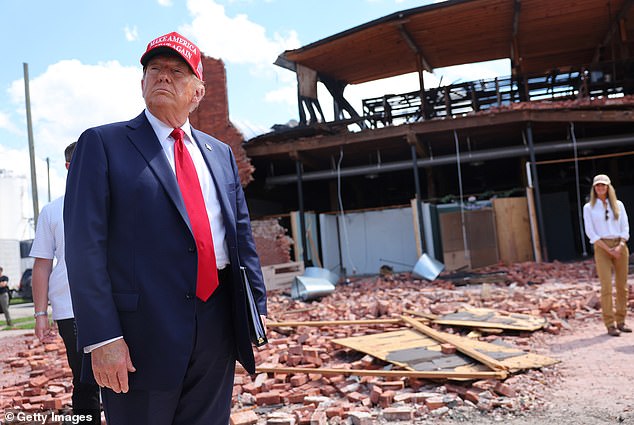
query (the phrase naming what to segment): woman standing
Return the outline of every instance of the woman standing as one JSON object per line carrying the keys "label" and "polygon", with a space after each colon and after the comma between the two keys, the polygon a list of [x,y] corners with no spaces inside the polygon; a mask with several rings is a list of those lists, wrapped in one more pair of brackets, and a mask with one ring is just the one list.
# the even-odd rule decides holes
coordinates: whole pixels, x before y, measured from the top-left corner
{"label": "woman standing", "polygon": [[[589,201],[584,207],[585,233],[594,247],[594,256],[597,272],[601,285],[601,304],[603,321],[610,336],[619,336],[621,332],[632,332],[631,328],[625,325],[628,295],[627,279],[629,254],[628,248],[626,243],[629,238],[629,227],[627,215],[623,203],[617,199],[615,191],[607,175],[599,174],[594,177]],[[614,308],[612,297],[612,274],[613,270],[615,278],[616,298]]]}

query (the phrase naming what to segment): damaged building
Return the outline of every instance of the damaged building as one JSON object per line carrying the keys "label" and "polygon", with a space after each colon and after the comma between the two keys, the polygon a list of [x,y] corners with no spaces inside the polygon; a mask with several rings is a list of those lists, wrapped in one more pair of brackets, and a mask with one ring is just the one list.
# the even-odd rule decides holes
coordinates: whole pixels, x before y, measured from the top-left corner
{"label": "damaged building", "polygon": [[[276,125],[274,131],[249,140],[243,147],[256,170],[246,192],[253,218],[279,219],[294,241],[292,259],[308,265],[319,265],[344,275],[377,273],[383,264],[398,270],[410,270],[421,253],[428,253],[452,270],[478,267],[499,262],[570,260],[592,254],[582,229],[581,212],[595,173],[609,173],[624,204],[634,206],[634,169],[631,165],[634,137],[634,11],[630,0],[451,0],[397,12],[279,55],[275,64],[297,73],[299,126]],[[440,68],[502,59],[510,61],[509,73],[493,78],[426,86],[424,73]],[[410,73],[418,74],[418,84],[409,91],[363,99],[361,109],[355,109],[346,98],[346,87]],[[327,104],[319,99],[317,87],[324,86],[330,94]],[[327,120],[323,112],[332,106],[333,119]]]}

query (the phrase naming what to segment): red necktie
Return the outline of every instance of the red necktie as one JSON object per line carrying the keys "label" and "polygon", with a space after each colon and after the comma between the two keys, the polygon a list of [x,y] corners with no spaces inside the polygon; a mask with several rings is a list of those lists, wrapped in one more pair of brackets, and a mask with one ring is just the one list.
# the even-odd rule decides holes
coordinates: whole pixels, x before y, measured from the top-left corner
{"label": "red necktie", "polygon": [[194,164],[183,140],[184,132],[181,128],[175,128],[170,135],[175,139],[174,151],[176,176],[190,221],[196,244],[198,256],[198,262],[196,292],[196,296],[203,301],[207,300],[218,286],[218,275],[212,234],[202,192]]}

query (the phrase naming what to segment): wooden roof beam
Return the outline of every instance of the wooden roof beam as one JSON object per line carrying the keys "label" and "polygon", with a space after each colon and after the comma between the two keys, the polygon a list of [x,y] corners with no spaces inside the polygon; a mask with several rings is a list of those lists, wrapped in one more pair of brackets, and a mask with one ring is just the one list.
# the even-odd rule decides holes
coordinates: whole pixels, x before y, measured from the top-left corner
{"label": "wooden roof beam", "polygon": [[319,164],[315,157],[309,154],[305,151],[293,150],[289,152],[289,156],[292,160],[297,161],[299,160],[304,166],[308,166],[314,169],[318,170],[322,168],[321,164]]}
{"label": "wooden roof beam", "polygon": [[399,33],[406,43],[417,57],[419,57],[424,70],[429,72],[433,72],[433,69],[423,54],[421,49],[411,35],[403,23],[399,23],[397,26]]}
{"label": "wooden roof beam", "polygon": [[419,158],[425,158],[429,157],[427,150],[422,144],[420,139],[416,133],[412,132],[408,132],[406,135],[406,140],[409,145],[413,145],[415,147],[417,154]]}
{"label": "wooden roof beam", "polygon": [[512,62],[511,67],[515,73],[521,72],[521,58],[519,50],[519,40],[518,36],[519,30],[519,20],[521,8],[521,0],[515,0],[514,3],[513,21],[512,26],[511,45],[510,47],[511,51],[510,57]]}
{"label": "wooden roof beam", "polygon": [[617,30],[620,29],[620,23],[626,16],[630,9],[634,3],[634,0],[625,0],[620,10],[612,21],[601,43],[596,46],[594,56],[593,54],[592,63],[595,63],[599,61],[601,48],[607,45],[610,41],[614,35]]}

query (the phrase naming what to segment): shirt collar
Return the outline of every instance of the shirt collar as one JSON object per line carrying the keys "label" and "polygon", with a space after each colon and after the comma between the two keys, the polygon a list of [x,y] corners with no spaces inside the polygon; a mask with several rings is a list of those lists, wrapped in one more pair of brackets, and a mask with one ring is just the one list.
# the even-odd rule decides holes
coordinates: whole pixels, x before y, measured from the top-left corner
{"label": "shirt collar", "polygon": [[[174,128],[166,124],[161,121],[156,117],[146,108],[144,112],[157,137],[159,141],[163,141],[167,139],[170,135]],[[193,137],[190,123],[187,117],[186,121],[181,128],[184,132],[186,136],[186,140],[189,139],[192,143],[194,139]]]}

